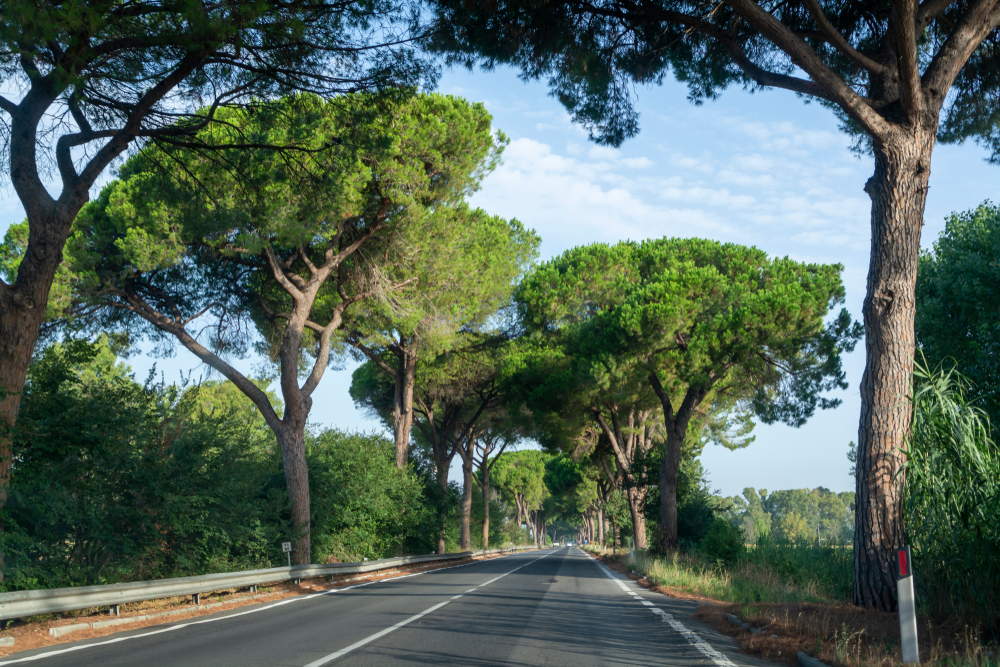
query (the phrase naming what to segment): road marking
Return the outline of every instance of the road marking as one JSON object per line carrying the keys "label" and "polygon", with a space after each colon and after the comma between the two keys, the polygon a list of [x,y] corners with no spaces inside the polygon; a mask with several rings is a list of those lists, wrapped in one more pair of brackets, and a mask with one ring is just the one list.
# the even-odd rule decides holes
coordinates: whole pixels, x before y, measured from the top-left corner
{"label": "road marking", "polygon": [[[351,645],[305,665],[305,667],[321,667],[353,651],[387,635],[421,618],[426,615],[447,605],[452,601],[465,596],[469,591],[455,596],[450,599],[435,605],[388,628],[382,630]],[[475,590],[503,578],[556,552],[556,550],[520,566],[489,581],[471,590]]]}
{"label": "road marking", "polygon": [[[272,609],[280,606],[321,596],[330,595],[353,589],[415,576],[473,565],[482,561],[473,561],[468,563],[422,571],[383,579],[365,582],[341,588],[309,594],[283,600],[270,604],[241,612],[178,624],[144,633],[111,639],[90,644],[76,645],[31,656],[14,660],[0,661],[0,666],[29,662],[72,652],[160,634],[182,629],[187,627],[225,620]],[[499,556],[503,558],[508,556]]]}
{"label": "road marking", "polygon": [[710,659],[719,667],[738,667],[730,659],[707,643],[696,633],[687,629],[683,624],[674,619],[672,615],[664,612],[649,602],[644,600],[628,588],[625,583],[600,562],[594,559],[595,564],[624,591],[632,595],[633,599],[641,600],[642,604],[650,606],[650,611],[661,617],[662,622],[666,623],[685,638],[695,649]]}

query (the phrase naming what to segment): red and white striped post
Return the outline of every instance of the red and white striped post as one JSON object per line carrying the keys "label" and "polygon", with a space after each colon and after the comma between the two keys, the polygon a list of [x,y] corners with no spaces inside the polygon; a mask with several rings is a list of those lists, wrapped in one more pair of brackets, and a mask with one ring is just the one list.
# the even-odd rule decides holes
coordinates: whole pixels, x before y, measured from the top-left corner
{"label": "red and white striped post", "polygon": [[897,549],[898,574],[897,578],[898,596],[898,607],[901,635],[902,660],[904,664],[919,664],[919,654],[912,569],[911,551],[909,546]]}

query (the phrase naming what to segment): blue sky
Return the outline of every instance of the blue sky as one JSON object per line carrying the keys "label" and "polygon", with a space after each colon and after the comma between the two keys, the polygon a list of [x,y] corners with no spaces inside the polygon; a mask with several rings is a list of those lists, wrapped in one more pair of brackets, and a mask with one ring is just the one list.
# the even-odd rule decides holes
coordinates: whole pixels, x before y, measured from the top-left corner
{"label": "blue sky", "polygon": [[[862,189],[872,170],[872,160],[851,155],[849,138],[838,131],[836,119],[828,110],[780,90],[751,95],[735,89],[698,108],[687,102],[685,89],[676,83],[638,91],[642,132],[617,150],[594,145],[540,82],[521,82],[510,69],[491,72],[446,71],[438,90],[487,104],[496,126],[511,138],[502,166],[489,176],[472,202],[494,214],[517,218],[541,234],[543,260],[579,244],[669,236],[702,237],[756,246],[773,255],[788,256],[801,261],[843,264],[848,310],[860,320],[869,256],[869,201]],[[702,457],[713,487],[730,496],[749,486],[771,490],[823,486],[836,491],[854,491],[846,455],[848,442],[857,438],[859,407],[858,387],[864,364],[862,346],[844,361],[850,388],[838,394],[844,403],[835,410],[819,413],[803,427],[757,426],[755,443],[737,453],[710,446]],[[972,144],[935,149],[922,245],[929,247],[943,228],[945,216],[996,197],[999,168],[986,164],[984,150]],[[380,425],[355,409],[347,393],[352,368],[328,372],[314,398],[313,422],[353,429],[381,429]],[[129,360],[140,379],[154,362],[170,381],[182,370],[208,374],[192,355],[181,349],[169,360],[138,356]],[[23,218],[23,211],[9,187],[0,193],[0,228]],[[235,364],[246,372],[252,371],[253,359]]]}

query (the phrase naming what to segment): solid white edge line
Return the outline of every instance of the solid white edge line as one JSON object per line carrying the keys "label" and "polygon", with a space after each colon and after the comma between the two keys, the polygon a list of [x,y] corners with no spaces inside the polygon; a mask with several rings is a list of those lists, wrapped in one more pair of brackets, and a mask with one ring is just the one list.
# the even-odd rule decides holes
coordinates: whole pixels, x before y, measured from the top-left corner
{"label": "solid white edge line", "polygon": [[191,626],[224,620],[272,609],[280,606],[321,596],[329,595],[374,584],[380,583],[468,566],[484,561],[472,561],[474,562],[439,568],[366,582],[322,592],[302,595],[245,611],[221,616],[214,616],[200,620],[174,625],[145,633],[110,639],[105,641],[73,646],[13,660],[0,661],[0,666],[23,663],[94,647],[107,645],[129,640],[141,638],[178,630]]}
{"label": "solid white edge line", "polygon": [[[465,596],[468,592],[457,595],[448,600],[437,604],[419,613],[354,643],[349,646],[309,663],[304,667],[320,667],[389,634],[394,631],[405,626],[422,617],[447,605],[452,601]],[[485,586],[551,555],[554,551],[520,566],[489,581],[477,587],[477,589]]]}
{"label": "solid white edge line", "polygon": [[[738,667],[729,658],[706,642],[696,633],[687,629],[684,625],[674,619],[672,615],[664,612],[653,606],[650,611],[659,616],[663,622],[668,624],[688,641],[694,648],[714,662],[719,667]],[[601,562],[594,558],[594,563],[613,581],[625,592],[637,597],[630,589]],[[651,605],[653,604],[642,600],[643,605]]]}

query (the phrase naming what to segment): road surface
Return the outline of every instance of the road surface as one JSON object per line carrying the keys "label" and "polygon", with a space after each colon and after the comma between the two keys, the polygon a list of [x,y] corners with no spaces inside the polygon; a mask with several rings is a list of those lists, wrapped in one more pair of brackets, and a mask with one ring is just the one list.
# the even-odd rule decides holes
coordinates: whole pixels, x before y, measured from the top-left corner
{"label": "road surface", "polygon": [[768,663],[738,654],[734,642],[691,618],[695,605],[653,593],[614,573],[575,546],[522,553],[343,589],[246,607],[186,621],[18,653],[0,660],[0,665],[136,667],[384,667],[397,665],[559,667],[647,666],[696,667],[773,667]]}

